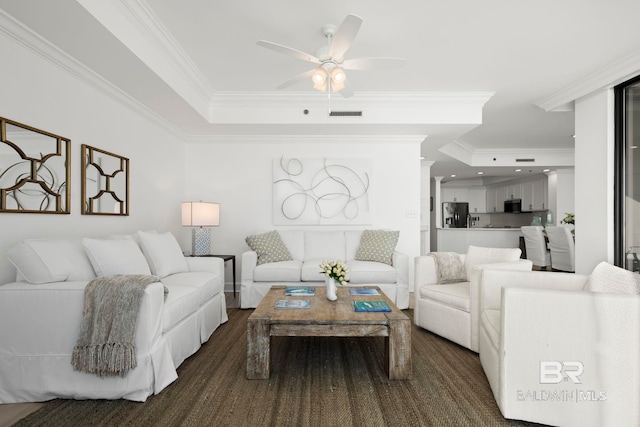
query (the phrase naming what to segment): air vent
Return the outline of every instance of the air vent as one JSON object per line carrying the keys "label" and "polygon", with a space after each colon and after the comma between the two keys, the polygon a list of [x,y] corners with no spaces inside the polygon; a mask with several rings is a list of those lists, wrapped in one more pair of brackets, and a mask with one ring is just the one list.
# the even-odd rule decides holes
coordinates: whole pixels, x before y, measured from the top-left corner
{"label": "air vent", "polygon": [[350,117],[350,116],[357,117],[361,117],[362,115],[362,111],[330,111],[329,116],[333,116]]}
{"label": "air vent", "polygon": [[520,159],[516,158],[515,161],[518,162],[535,162],[535,159],[533,158],[522,158]]}

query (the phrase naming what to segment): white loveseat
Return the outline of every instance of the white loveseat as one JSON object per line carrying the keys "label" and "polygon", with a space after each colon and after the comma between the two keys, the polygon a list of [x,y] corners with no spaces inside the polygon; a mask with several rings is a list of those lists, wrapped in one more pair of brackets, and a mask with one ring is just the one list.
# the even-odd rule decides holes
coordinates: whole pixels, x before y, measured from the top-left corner
{"label": "white loveseat", "polygon": [[[149,395],[158,393],[177,378],[176,368],[206,342],[217,327],[228,320],[224,292],[222,258],[185,258],[175,238],[169,233],[139,233],[127,236],[115,236],[109,239],[36,239],[22,241],[8,251],[9,258],[17,269],[16,282],[0,285],[0,403],[42,401],[58,398],[85,399],[125,399],[144,402]],[[115,274],[153,274],[161,280],[147,286],[141,301],[135,333],[136,366],[123,377],[101,377],[72,370],[71,357],[78,336],[83,316],[84,290],[89,281],[97,276],[108,276]],[[165,300],[164,287],[169,290]]]}
{"label": "white loveseat", "polygon": [[[364,231],[360,230],[334,231],[318,231],[286,230],[277,232],[289,253],[291,260],[279,261],[258,264],[259,253],[252,250],[242,253],[241,287],[240,296],[242,308],[255,308],[274,284],[318,286],[324,283],[324,276],[319,266],[322,261],[340,260],[345,261],[349,268],[349,286],[377,285],[401,310],[409,307],[409,298],[408,275],[409,263],[408,256],[393,249],[389,252],[389,263],[357,260]],[[393,233],[382,230],[366,230],[366,236],[371,236],[376,234]]]}
{"label": "white loveseat", "polygon": [[490,248],[469,246],[467,254],[451,254],[459,259],[461,267],[458,280],[452,283],[439,283],[435,258],[431,255],[416,257],[414,265],[415,269],[414,278],[415,285],[414,298],[414,323],[419,326],[478,353],[478,332],[480,312],[481,273],[483,269],[532,270],[532,261],[520,259],[521,250],[517,248]]}

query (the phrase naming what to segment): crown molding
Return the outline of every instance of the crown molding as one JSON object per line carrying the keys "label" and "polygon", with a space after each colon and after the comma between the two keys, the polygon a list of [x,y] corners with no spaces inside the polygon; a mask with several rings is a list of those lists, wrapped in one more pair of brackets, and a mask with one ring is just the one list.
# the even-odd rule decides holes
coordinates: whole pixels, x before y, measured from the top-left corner
{"label": "crown molding", "polygon": [[589,75],[573,84],[559,91],[536,103],[537,106],[547,112],[552,111],[566,111],[567,106],[571,106],[575,100],[598,90],[610,88],[640,74],[640,51],[637,51],[625,56],[602,69]]}
{"label": "crown molding", "polygon": [[186,142],[195,144],[202,143],[390,143],[412,143],[421,144],[428,135],[337,135],[299,134],[297,135],[194,135],[186,138]]}
{"label": "crown molding", "polygon": [[201,115],[209,120],[210,104],[216,92],[179,44],[171,35],[153,12],[145,0],[118,0],[114,1],[94,0],[76,0],[83,7],[103,25],[156,74],[175,91]]}
{"label": "crown molding", "polygon": [[75,59],[33,31],[4,11],[0,8],[0,33],[9,39],[25,48],[40,58],[57,67],[75,78],[79,81],[91,87],[142,116],[153,123],[170,132],[177,137],[184,139],[185,135],[182,131],[112,84]]}

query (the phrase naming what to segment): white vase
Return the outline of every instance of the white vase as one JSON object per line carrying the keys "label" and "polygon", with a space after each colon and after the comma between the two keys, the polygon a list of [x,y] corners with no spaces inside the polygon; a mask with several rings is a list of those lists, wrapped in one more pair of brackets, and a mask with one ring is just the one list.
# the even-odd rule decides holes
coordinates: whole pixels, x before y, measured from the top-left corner
{"label": "white vase", "polygon": [[331,301],[333,301],[337,300],[337,283],[334,278],[326,277],[326,298]]}

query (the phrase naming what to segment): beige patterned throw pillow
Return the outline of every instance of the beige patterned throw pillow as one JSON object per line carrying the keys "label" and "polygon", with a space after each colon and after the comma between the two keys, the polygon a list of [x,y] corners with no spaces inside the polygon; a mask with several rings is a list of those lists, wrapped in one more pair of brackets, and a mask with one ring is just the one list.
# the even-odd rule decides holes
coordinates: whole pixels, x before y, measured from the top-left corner
{"label": "beige patterned throw pillow", "polygon": [[258,235],[248,236],[245,240],[251,249],[256,252],[258,257],[257,264],[259,265],[267,263],[282,261],[288,261],[293,259],[289,251],[276,230]]}
{"label": "beige patterned throw pillow", "polygon": [[399,231],[373,230],[364,230],[361,237],[360,245],[355,256],[355,260],[360,261],[372,261],[384,263],[392,265],[392,256],[397,244],[399,236]]}

